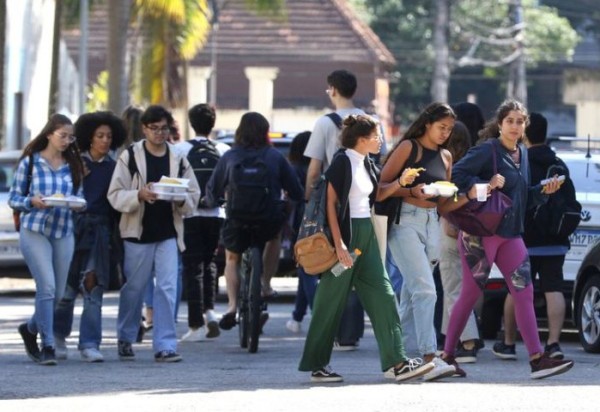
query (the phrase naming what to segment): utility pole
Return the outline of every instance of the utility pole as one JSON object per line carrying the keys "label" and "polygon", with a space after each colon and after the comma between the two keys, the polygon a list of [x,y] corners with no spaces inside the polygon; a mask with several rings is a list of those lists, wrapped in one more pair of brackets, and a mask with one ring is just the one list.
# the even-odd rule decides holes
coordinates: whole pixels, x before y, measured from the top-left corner
{"label": "utility pole", "polygon": [[524,24],[522,0],[513,0],[511,8],[512,19],[516,28],[515,37],[516,47],[518,51],[518,56],[509,68],[509,78],[507,90],[507,97],[514,98],[527,106],[527,91],[525,50],[524,43],[524,32],[525,28]]}
{"label": "utility pole", "polygon": [[218,40],[219,18],[219,7],[218,0],[211,0],[212,13],[211,26],[212,30],[211,41],[211,70],[209,84],[209,104],[215,107],[217,102],[216,98],[217,94],[217,56]]}

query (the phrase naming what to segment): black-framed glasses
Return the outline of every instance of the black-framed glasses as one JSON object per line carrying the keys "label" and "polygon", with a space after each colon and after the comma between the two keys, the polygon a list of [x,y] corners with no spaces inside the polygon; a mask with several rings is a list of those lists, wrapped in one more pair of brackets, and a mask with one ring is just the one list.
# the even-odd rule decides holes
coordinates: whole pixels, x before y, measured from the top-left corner
{"label": "black-framed glasses", "polygon": [[165,125],[166,126],[148,125],[150,126],[145,126],[155,134],[165,134],[170,132],[170,127]]}

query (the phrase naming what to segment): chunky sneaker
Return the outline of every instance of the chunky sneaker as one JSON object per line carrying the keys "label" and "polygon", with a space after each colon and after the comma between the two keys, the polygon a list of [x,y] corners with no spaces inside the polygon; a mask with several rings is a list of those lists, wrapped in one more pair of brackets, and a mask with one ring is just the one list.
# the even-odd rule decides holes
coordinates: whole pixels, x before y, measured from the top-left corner
{"label": "chunky sneaker", "polygon": [[174,351],[170,350],[162,350],[164,351],[157,352],[154,356],[156,362],[160,362],[173,363],[182,361],[182,359],[181,355],[180,355]]}
{"label": "chunky sneaker", "polygon": [[352,351],[357,350],[359,346],[359,342],[357,340],[355,343],[345,344],[347,343],[342,344],[336,341],[334,341],[333,351]]}
{"label": "chunky sneaker", "polygon": [[206,340],[207,330],[206,332],[206,327],[203,326],[195,329],[190,329],[184,334],[180,340],[180,341],[185,342],[199,342],[204,341]]}
{"label": "chunky sneaker", "polygon": [[104,358],[100,351],[96,348],[85,348],[80,351],[81,357],[83,361],[91,363],[99,363],[104,361]]}
{"label": "chunky sneaker", "polygon": [[311,382],[329,383],[336,382],[342,382],[343,380],[342,376],[334,372],[328,365],[322,368],[312,372],[311,375]]}
{"label": "chunky sneaker", "polygon": [[431,371],[435,368],[434,362],[424,363],[421,358],[415,358],[413,359],[407,359],[404,363],[400,368],[394,368],[394,377],[397,382],[403,382],[422,376]]}
{"label": "chunky sneaker", "polygon": [[445,362],[439,357],[434,357],[431,362],[435,366],[432,370],[424,375],[423,376],[423,380],[429,382],[434,381],[448,377],[452,377],[456,372],[455,367]]}
{"label": "chunky sneaker", "polygon": [[571,369],[574,363],[572,360],[563,360],[551,358],[548,353],[544,353],[540,358],[530,361],[531,371],[531,379],[541,379],[564,373]]}
{"label": "chunky sneaker", "polygon": [[212,339],[217,338],[220,334],[219,324],[218,323],[218,319],[213,310],[208,309],[210,310],[206,310],[205,314],[206,328],[207,326],[206,339]]}
{"label": "chunky sneaker", "polygon": [[234,327],[235,327],[237,323],[236,318],[236,313],[234,312],[232,313],[226,313],[222,315],[221,319],[218,324],[220,328],[221,329],[226,330],[230,330]]}
{"label": "chunky sneaker", "polygon": [[449,365],[454,366],[455,370],[455,373],[451,376],[456,377],[466,377],[467,375],[465,371],[461,368],[459,366],[454,356],[447,356],[441,360],[445,362]]}
{"label": "chunky sneaker", "polygon": [[457,363],[477,363],[477,352],[474,346],[472,349],[466,349],[462,343],[461,343],[455,352],[454,358]]}
{"label": "chunky sneaker", "polygon": [[118,355],[120,360],[123,361],[131,361],[135,360],[135,355],[131,343],[119,340],[118,343]]}
{"label": "chunky sneaker", "polygon": [[564,359],[564,355],[559,344],[556,342],[545,346],[545,351],[548,355],[551,358],[560,360]]}
{"label": "chunky sneaker", "polygon": [[291,319],[287,321],[286,326],[287,330],[295,334],[297,334],[301,332],[301,323],[292,319]]}
{"label": "chunky sneaker", "polygon": [[496,357],[505,360],[517,360],[515,345],[508,345],[501,341],[497,342],[493,345],[492,351]]}
{"label": "chunky sneaker", "polygon": [[57,362],[55,354],[55,350],[53,347],[49,346],[44,346],[41,351],[39,359],[39,363],[40,365],[51,366],[57,365]]}
{"label": "chunky sneaker", "polygon": [[55,345],[55,349],[56,359],[61,360],[66,360],[68,357],[68,351],[65,338],[54,335]]}
{"label": "chunky sneaker", "polygon": [[22,338],[28,356],[31,360],[35,362],[39,362],[41,354],[39,347],[37,343],[37,335],[30,332],[27,326],[27,323],[23,323],[18,326],[18,331]]}

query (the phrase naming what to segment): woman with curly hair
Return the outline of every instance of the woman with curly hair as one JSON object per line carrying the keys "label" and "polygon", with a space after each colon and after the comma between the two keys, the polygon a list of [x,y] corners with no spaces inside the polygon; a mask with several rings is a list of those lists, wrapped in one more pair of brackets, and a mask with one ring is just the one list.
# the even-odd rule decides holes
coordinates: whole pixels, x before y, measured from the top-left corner
{"label": "woman with curly hair", "polygon": [[[35,306],[34,315],[25,323],[19,325],[18,330],[24,342],[27,354],[33,361],[43,365],[56,365],[55,348],[53,333],[54,305],[62,298],[74,245],[72,210],[65,207],[50,207],[43,198],[54,195],[65,197],[72,195],[82,196],[83,166],[75,144],[72,122],[68,117],[60,114],[53,114],[39,134],[26,146],[19,161],[12,186],[9,193],[9,206],[20,212],[20,247],[36,285]],[[38,332],[41,336],[42,350],[38,345],[37,338]]]}
{"label": "woman with curly hair", "polygon": [[87,205],[85,212],[75,215],[75,252],[71,263],[66,290],[63,298],[55,310],[54,337],[56,344],[56,355],[58,359],[67,359],[66,339],[71,333],[75,300],[80,292],[83,297],[83,310],[80,323],[79,343],[78,347],[83,361],[92,362],[103,362],[103,357],[99,350],[102,334],[102,325],[101,316],[103,293],[109,286],[110,241],[114,224],[115,212],[107,200],[107,192],[116,162],[109,155],[110,151],[115,150],[124,142],[126,135],[123,121],[110,112],[94,112],[81,115],[74,126],[77,142],[82,152],[81,156],[85,166],[83,184],[83,190]]}

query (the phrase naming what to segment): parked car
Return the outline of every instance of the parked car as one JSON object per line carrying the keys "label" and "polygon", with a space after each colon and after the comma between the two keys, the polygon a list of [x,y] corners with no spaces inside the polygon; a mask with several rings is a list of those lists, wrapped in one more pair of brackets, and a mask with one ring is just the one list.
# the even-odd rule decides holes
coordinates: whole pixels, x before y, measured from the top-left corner
{"label": "parked car", "polygon": [[10,188],[12,184],[14,172],[19,158],[22,152],[18,150],[12,150],[10,151],[1,151],[0,154],[0,267],[4,268],[8,267],[25,266],[23,255],[21,253],[19,243],[19,234],[15,230],[13,219],[13,211],[8,205],[8,196]]}
{"label": "parked car", "polygon": [[[562,141],[552,144],[558,155],[567,165],[570,171],[570,176],[575,186],[577,199],[582,205],[582,219],[577,229],[570,237],[571,247],[566,256],[563,268],[564,276],[563,291],[567,305],[565,318],[567,323],[572,319],[577,323],[576,316],[581,323],[581,312],[575,312],[581,296],[587,296],[588,302],[594,297],[586,294],[581,295],[586,282],[590,277],[590,270],[583,270],[582,262],[586,261],[587,252],[600,238],[600,153],[589,153],[585,144],[580,148],[573,146],[573,141],[567,142]],[[485,289],[481,307],[478,311],[482,337],[488,339],[495,339],[502,325],[503,305],[508,289],[498,269],[494,266],[488,282]],[[545,326],[547,314],[544,295],[539,290],[538,280],[534,284],[534,304],[539,326]],[[595,341],[597,346],[600,351],[600,344],[598,340],[600,320],[598,316],[599,304],[597,291],[596,304],[595,333],[589,330],[594,324],[583,322],[588,328],[588,341]],[[582,276],[578,289],[574,290],[575,281],[578,276]],[[597,282],[600,282],[600,270],[596,270],[598,277]],[[600,262],[597,258],[596,265],[600,267]],[[568,305],[573,299],[574,305]],[[593,263],[590,256],[588,263]],[[592,313],[587,310],[588,316]],[[580,142],[578,138],[575,143]]]}
{"label": "parked car", "polygon": [[597,238],[595,243],[591,246],[583,259],[574,284],[571,304],[573,317],[573,321],[577,328],[580,341],[585,352],[600,353],[600,242]]}

